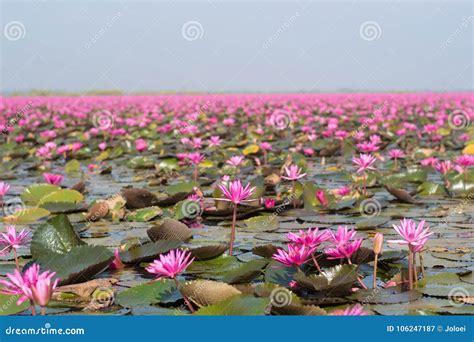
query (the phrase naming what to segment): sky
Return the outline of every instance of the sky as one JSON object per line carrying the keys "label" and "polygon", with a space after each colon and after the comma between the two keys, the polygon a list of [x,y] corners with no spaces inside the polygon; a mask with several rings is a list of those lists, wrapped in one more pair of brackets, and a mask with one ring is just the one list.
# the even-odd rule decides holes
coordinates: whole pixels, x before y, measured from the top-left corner
{"label": "sky", "polygon": [[212,0],[198,1],[61,1],[39,0],[35,1],[1,0],[1,92],[5,94],[40,89],[70,92],[83,92],[95,90],[120,90],[127,93],[148,92],[251,92],[423,91],[473,91],[473,31],[474,17],[472,1],[249,1],[232,2]]}

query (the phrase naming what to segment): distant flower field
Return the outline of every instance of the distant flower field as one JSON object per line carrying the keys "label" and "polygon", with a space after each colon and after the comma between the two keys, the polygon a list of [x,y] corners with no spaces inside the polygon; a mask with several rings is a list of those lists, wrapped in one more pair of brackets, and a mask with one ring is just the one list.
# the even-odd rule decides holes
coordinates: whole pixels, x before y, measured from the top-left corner
{"label": "distant flower field", "polygon": [[155,315],[413,315],[474,314],[474,290],[472,248],[474,233],[474,102],[473,93],[390,93],[376,94],[248,94],[76,97],[3,97],[0,106],[0,315],[72,315],[76,314]]}

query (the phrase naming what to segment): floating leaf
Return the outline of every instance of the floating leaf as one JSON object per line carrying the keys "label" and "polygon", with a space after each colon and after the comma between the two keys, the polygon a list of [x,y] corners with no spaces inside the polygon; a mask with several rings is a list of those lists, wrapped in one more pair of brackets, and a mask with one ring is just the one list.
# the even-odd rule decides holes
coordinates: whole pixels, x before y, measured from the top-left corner
{"label": "floating leaf", "polygon": [[21,209],[17,211],[12,215],[3,218],[3,222],[7,224],[11,224],[15,225],[20,224],[26,224],[34,222],[51,214],[49,211],[43,208],[27,208],[25,209]]}
{"label": "floating leaf", "polygon": [[28,300],[19,305],[16,304],[17,300],[21,297],[18,295],[11,295],[1,294],[0,292],[0,316],[14,315],[19,313],[28,309],[30,305]]}
{"label": "floating leaf", "polygon": [[277,215],[265,215],[263,216],[259,216],[255,217],[245,220],[246,228],[247,231],[259,231],[257,232],[272,231],[278,229],[278,225],[279,221]]}
{"label": "floating leaf", "polygon": [[239,267],[230,271],[224,276],[223,281],[224,281],[230,284],[242,283],[251,281],[255,278],[262,274],[262,269],[267,266],[270,260],[266,259],[257,259],[246,262]]}
{"label": "floating leaf", "polygon": [[180,193],[189,193],[193,192],[193,188],[199,186],[199,183],[198,183],[194,181],[189,181],[191,182],[186,182],[174,184],[170,185],[165,188],[165,192],[170,195],[174,195]]}
{"label": "floating leaf", "polygon": [[363,303],[384,304],[403,303],[413,301],[422,297],[420,293],[416,291],[401,291],[401,287],[399,286],[397,287],[381,288],[364,290],[364,289],[359,290],[353,294],[348,297],[349,298]]}
{"label": "floating leaf", "polygon": [[42,205],[48,203],[54,202],[73,203],[77,203],[81,202],[85,199],[84,198],[82,194],[75,190],[66,189],[63,189],[56,191],[49,194],[41,198],[39,202],[38,201],[38,205]]}
{"label": "floating leaf", "polygon": [[273,260],[267,265],[265,272],[265,282],[273,283],[281,285],[286,287],[293,278],[294,274],[296,274],[297,270],[295,267],[287,267],[277,261]]}
{"label": "floating leaf", "polygon": [[40,264],[42,269],[48,269],[57,273],[56,275],[60,280],[60,285],[64,285],[82,282],[89,280],[96,275],[106,269],[113,259],[113,255],[106,247],[100,246],[81,246],[77,247],[73,247],[67,254],[49,254],[40,256],[35,260]]}
{"label": "floating leaf", "polygon": [[147,222],[163,214],[163,210],[160,208],[156,206],[152,207],[150,207],[139,209],[127,215],[126,220],[132,222]]}
{"label": "floating leaf", "polygon": [[236,295],[241,294],[241,291],[232,286],[222,282],[212,281],[199,279],[201,280],[197,280],[183,283],[180,285],[180,289],[184,296],[185,296],[199,307],[204,306],[212,305],[225,300],[231,297]]}
{"label": "floating leaf", "polygon": [[172,249],[179,247],[182,243],[182,241],[172,240],[159,240],[159,241],[147,243],[130,249],[126,251],[120,253],[120,257],[123,262],[129,264],[136,264],[145,261],[150,261],[156,258],[161,254],[165,253]]}
{"label": "floating leaf", "polygon": [[33,235],[31,243],[31,253],[34,259],[53,253],[60,254],[65,254],[73,248],[84,244],[75,231],[66,215],[59,215],[50,219],[39,227],[36,230]]}
{"label": "floating leaf", "polygon": [[64,167],[65,172],[67,173],[71,173],[78,172],[80,169],[81,165],[79,161],[74,159],[69,161],[68,161]]}
{"label": "floating leaf", "polygon": [[446,195],[446,192],[443,185],[431,182],[424,182],[418,187],[419,195],[422,196],[439,196],[441,197]]}
{"label": "floating leaf", "polygon": [[208,315],[213,316],[218,315],[229,316],[227,315],[236,316],[250,316],[263,315],[265,314],[265,310],[269,303],[269,298],[257,298],[252,296],[244,295],[236,295],[228,299],[216,304],[209,306],[201,308],[196,312],[196,315]]}
{"label": "floating leaf", "polygon": [[31,205],[35,205],[45,196],[49,194],[57,191],[61,189],[58,185],[42,184],[34,184],[27,187],[21,195],[22,200],[26,203]]}
{"label": "floating leaf", "polygon": [[243,149],[242,154],[247,156],[248,155],[257,153],[259,150],[260,149],[258,145],[254,144],[252,144]]}
{"label": "floating leaf", "polygon": [[174,281],[165,279],[164,279],[138,285],[120,292],[117,294],[116,302],[123,307],[130,307],[142,305],[147,305],[167,302],[171,298],[179,299],[181,296],[179,293]]}
{"label": "floating leaf", "polygon": [[346,264],[344,265],[338,265],[329,269],[323,270],[322,274],[318,275],[313,275],[307,276],[301,272],[297,273],[294,278],[298,283],[300,285],[314,291],[323,291],[331,293],[333,295],[343,294],[349,292],[353,284],[357,279],[357,266]]}

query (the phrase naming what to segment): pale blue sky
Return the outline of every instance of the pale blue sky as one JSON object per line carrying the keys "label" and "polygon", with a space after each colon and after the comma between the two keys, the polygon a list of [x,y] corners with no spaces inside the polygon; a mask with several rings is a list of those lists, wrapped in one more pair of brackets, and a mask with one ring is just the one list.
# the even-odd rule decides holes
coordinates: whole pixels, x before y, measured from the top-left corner
{"label": "pale blue sky", "polygon": [[352,90],[357,91],[421,91],[425,90],[444,91],[473,90],[473,1],[398,1],[266,2],[262,1],[226,2],[214,0],[189,2],[171,1],[2,1],[1,88],[3,92],[26,91],[35,88],[68,91],[86,91],[96,89],[118,89],[127,92],[152,91],[242,91],[279,92]]}

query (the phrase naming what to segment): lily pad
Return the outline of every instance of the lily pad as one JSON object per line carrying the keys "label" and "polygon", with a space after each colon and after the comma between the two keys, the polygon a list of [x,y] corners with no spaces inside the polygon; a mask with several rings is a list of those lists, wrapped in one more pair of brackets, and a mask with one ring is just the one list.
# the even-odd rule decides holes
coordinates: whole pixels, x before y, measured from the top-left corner
{"label": "lily pad", "polygon": [[267,266],[270,260],[266,259],[256,259],[245,263],[239,267],[228,272],[222,280],[230,284],[242,283],[251,281],[257,277],[262,273],[262,269]]}
{"label": "lily pad", "polygon": [[53,253],[58,254],[65,254],[75,247],[80,246],[85,244],[79,237],[75,231],[66,215],[59,215],[52,218],[37,228],[33,235],[31,243],[31,253],[34,259]]}
{"label": "lily pad", "polygon": [[126,220],[132,222],[147,222],[152,220],[157,217],[162,215],[163,214],[163,210],[156,206],[152,206],[154,207],[149,207],[136,210],[133,212],[127,215]]}
{"label": "lily pad", "polygon": [[136,264],[145,261],[149,261],[154,259],[160,255],[178,247],[182,244],[182,241],[174,240],[159,240],[159,241],[147,243],[139,246],[133,247],[126,251],[120,253],[120,257],[123,262],[129,264]]}
{"label": "lily pad", "polygon": [[265,310],[269,303],[269,298],[257,298],[252,296],[244,295],[236,295],[228,299],[216,304],[209,306],[201,308],[196,312],[196,315],[203,315],[212,316],[216,315],[229,316],[250,316],[265,315]]}
{"label": "lily pad", "polygon": [[50,215],[49,211],[43,208],[38,208],[34,207],[36,208],[31,208],[21,209],[17,211],[12,215],[3,218],[3,222],[14,225],[19,224],[26,224],[34,222],[40,219]]}
{"label": "lily pad", "polygon": [[163,279],[138,285],[120,292],[117,294],[116,302],[123,307],[132,307],[142,305],[147,305],[168,302],[171,297],[175,301],[181,297],[174,281],[165,279]]}
{"label": "lily pad", "polygon": [[26,301],[19,305],[16,304],[17,300],[21,297],[18,295],[12,295],[0,294],[0,316],[14,315],[26,310],[29,308],[29,301]]}
{"label": "lily pad", "polygon": [[93,277],[107,268],[113,259],[113,255],[106,247],[100,246],[80,246],[78,247],[73,247],[67,254],[49,254],[40,256],[35,260],[40,264],[42,269],[47,269],[56,272],[56,276],[60,279],[59,285],[64,285],[88,281]]}
{"label": "lily pad", "polygon": [[27,204],[35,205],[45,196],[49,194],[57,191],[61,189],[58,185],[42,184],[33,184],[26,188],[21,195],[22,200]]}

